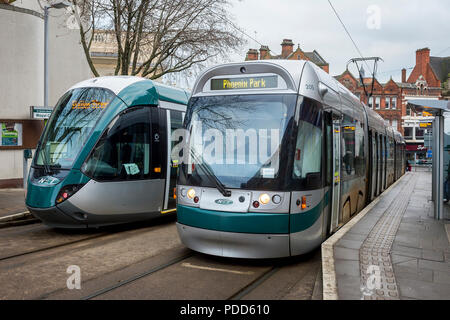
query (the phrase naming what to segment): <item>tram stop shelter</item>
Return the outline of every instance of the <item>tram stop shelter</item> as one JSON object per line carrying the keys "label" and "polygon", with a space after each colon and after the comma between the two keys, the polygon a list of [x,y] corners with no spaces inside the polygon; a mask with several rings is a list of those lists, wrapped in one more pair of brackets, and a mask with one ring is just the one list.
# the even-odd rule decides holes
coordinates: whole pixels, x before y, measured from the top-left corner
{"label": "tram stop shelter", "polygon": [[435,117],[433,121],[432,154],[432,200],[434,203],[434,218],[438,220],[444,219],[443,214],[444,178],[444,112],[450,112],[450,101],[444,100],[435,100],[421,99],[419,100],[408,100],[408,105],[415,113],[427,112],[431,114]]}

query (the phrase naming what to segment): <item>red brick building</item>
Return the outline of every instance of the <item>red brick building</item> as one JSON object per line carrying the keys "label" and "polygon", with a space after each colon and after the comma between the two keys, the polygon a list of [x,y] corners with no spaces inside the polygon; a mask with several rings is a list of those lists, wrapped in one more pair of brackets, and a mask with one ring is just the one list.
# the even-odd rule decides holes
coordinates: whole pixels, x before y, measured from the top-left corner
{"label": "red brick building", "polygon": [[[406,69],[402,69],[402,77],[401,82],[396,82],[391,79],[386,83],[382,84],[376,78],[373,88],[373,94],[369,101],[364,93],[364,89],[359,78],[357,78],[347,70],[335,78],[339,81],[356,95],[361,98],[359,99],[378,112],[383,118],[404,135],[410,156],[416,160],[425,157],[426,150],[424,147],[424,134],[427,129],[427,125],[431,120],[428,114],[415,114],[410,110],[406,108],[407,101],[411,99],[442,99],[442,90],[440,78],[441,70],[436,68],[441,65],[436,62],[443,58],[430,57],[430,48],[424,48],[416,51],[416,64],[408,78]],[[363,79],[367,92],[370,93],[372,86],[372,78],[365,78]]]}
{"label": "red brick building", "polygon": [[[373,95],[370,100],[368,100],[364,91],[364,87],[361,83],[360,79],[355,77],[350,71],[346,70],[340,75],[335,78],[356,95],[364,103],[375,110],[386,120],[399,131],[402,132],[401,121],[403,113],[402,112],[402,86],[391,79],[387,83],[383,84],[376,79],[373,85]],[[363,78],[367,93],[372,92],[372,78]]]}
{"label": "red brick building", "polygon": [[268,46],[262,45],[259,51],[255,49],[249,49],[246,56],[246,60],[256,60],[275,59],[298,60],[307,60],[312,62],[324,70],[328,73],[329,71],[329,64],[321,57],[319,53],[315,50],[311,52],[306,52],[302,50],[299,45],[294,52],[294,44],[291,39],[284,39],[280,46],[282,50],[280,55],[273,55],[271,54]]}

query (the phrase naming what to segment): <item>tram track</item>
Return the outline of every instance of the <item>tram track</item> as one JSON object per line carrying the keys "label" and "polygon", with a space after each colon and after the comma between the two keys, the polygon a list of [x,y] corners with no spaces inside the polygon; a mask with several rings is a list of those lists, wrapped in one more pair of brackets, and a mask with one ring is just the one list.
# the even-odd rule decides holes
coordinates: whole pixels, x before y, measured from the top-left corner
{"label": "tram track", "polygon": [[[145,243],[155,243],[154,248],[159,248],[161,244],[167,244],[167,240],[172,237],[161,238],[166,232],[167,224],[152,224],[150,228],[146,227],[136,229],[124,228],[114,229],[115,233],[97,233],[83,238],[38,248],[33,250],[11,254],[0,258],[3,270],[12,274],[2,280],[10,279],[9,287],[14,286],[15,279],[20,279],[26,284],[20,285],[25,289],[28,283],[34,283],[33,276],[27,276],[25,281],[21,269],[32,270],[34,274],[41,274],[47,270],[55,270],[57,277],[47,277],[47,288],[32,287],[35,292],[3,297],[46,299],[79,299],[83,300],[102,299],[154,298],[158,299],[183,299],[193,297],[208,299],[238,300],[259,297],[265,298],[266,294],[260,295],[280,280],[283,282],[287,274],[294,275],[291,270],[284,269],[308,262],[310,258],[273,260],[260,261],[241,259],[225,259],[189,251],[181,245],[172,246],[164,251],[158,250],[149,255],[143,254],[137,259],[131,254],[131,261],[114,263],[113,252],[121,256],[121,252],[130,252],[122,243],[128,243],[128,248],[136,248],[135,244],[139,244],[141,253],[147,252]],[[82,267],[82,293],[65,289],[65,269],[73,257],[76,264]],[[52,235],[53,230],[48,234],[45,226],[28,227],[9,233],[8,238],[15,236],[26,237],[28,233],[38,234],[38,237]],[[218,284],[217,289],[205,296],[203,291],[196,289],[205,288],[212,281]],[[97,251],[108,247],[110,254],[105,261]],[[140,234],[152,234],[157,231],[158,236],[153,235],[149,238],[141,238]],[[272,296],[276,298],[284,296],[277,293]],[[100,261],[91,260],[95,255]],[[158,239],[158,246],[152,239]],[[179,288],[188,289],[179,292]],[[114,251],[114,246],[120,251]],[[284,288],[289,286],[279,285]]]}
{"label": "tram track", "polygon": [[114,285],[109,286],[99,290],[87,296],[81,298],[80,300],[90,300],[129,284],[138,280],[142,278],[153,274],[185,260],[195,255],[194,251],[189,253],[175,258],[167,262],[152,268],[144,272],[138,274],[118,283]]}
{"label": "tram track", "polygon": [[96,235],[91,237],[87,237],[85,238],[67,242],[51,246],[41,248],[34,250],[24,252],[11,255],[4,257],[0,257],[0,261],[3,261],[24,256],[42,252],[49,250],[55,249],[74,244],[80,243],[84,241],[90,240],[102,237],[107,235],[109,234],[99,234],[101,235]]}
{"label": "tram track", "polygon": [[[43,252],[68,246],[79,244],[84,242],[109,236],[115,238],[127,232],[128,236],[148,231],[148,227],[140,227],[133,230],[134,224],[128,224],[130,225],[106,227],[105,231],[100,233],[96,233],[92,235],[79,234],[84,237],[78,239],[62,241],[62,242],[51,245],[43,246],[32,250],[15,253],[4,256],[0,256],[0,262],[12,259]],[[48,231],[57,234],[49,234],[48,238],[57,236],[58,234],[54,229],[42,225],[26,230],[16,230],[16,232],[12,231],[10,240],[14,240],[14,236],[26,236],[27,233],[30,234],[41,231],[41,232]],[[62,236],[77,236],[65,230],[58,233]],[[164,224],[157,223],[155,224],[149,224],[149,228],[162,226]],[[90,229],[85,232],[92,232]],[[0,241],[2,241],[1,237]]]}
{"label": "tram track", "polygon": [[[95,292],[89,295],[80,298],[80,300],[90,300],[115,290],[146,277],[175,265],[184,261],[198,254],[199,253],[193,252],[188,253],[179,257],[174,258],[167,262],[154,267],[146,271],[137,274],[131,277],[116,284],[106,287]],[[280,270],[281,266],[274,265],[268,270],[264,272],[255,279],[240,289],[224,300],[239,300],[257,288],[274,274]]]}
{"label": "tram track", "polygon": [[[89,300],[98,298],[115,299],[118,297],[128,299],[129,295],[121,295],[120,289],[124,289],[130,291],[130,288],[126,289],[124,287],[139,281],[144,281],[140,284],[145,286],[145,278],[153,275],[158,272],[165,271],[171,267],[177,267],[174,265],[179,265],[183,266],[182,262],[192,257],[198,257],[203,255],[191,251],[190,253],[179,256],[159,265],[153,267],[148,270],[139,273],[117,283],[113,285],[107,286],[81,298],[81,300]],[[229,300],[240,300],[244,299],[265,284],[270,279],[290,264],[287,263],[275,263],[271,265],[267,265],[268,269],[262,272],[254,279],[246,283],[242,283],[241,287],[233,293],[223,297],[215,297],[212,299]],[[314,282],[311,291],[311,295],[306,297],[302,294],[301,299],[313,299],[313,293],[317,284],[317,275],[319,271],[313,270],[312,266],[298,279],[298,283],[301,283],[305,277],[312,272],[314,275]],[[209,267],[202,267],[203,270],[212,270],[219,271],[219,269],[211,267],[214,263]],[[190,286],[185,283],[178,283],[179,287]],[[290,295],[288,299],[295,299],[296,293]],[[176,299],[185,299],[182,297],[176,297]],[[131,288],[131,292],[136,292]],[[167,296],[162,299],[168,298]],[[139,287],[139,285],[134,287]]]}
{"label": "tram track", "polygon": [[257,278],[253,281],[226,299],[227,300],[240,300],[258,287],[273,275],[280,270],[281,267],[277,266],[273,266],[267,271],[262,274]]}

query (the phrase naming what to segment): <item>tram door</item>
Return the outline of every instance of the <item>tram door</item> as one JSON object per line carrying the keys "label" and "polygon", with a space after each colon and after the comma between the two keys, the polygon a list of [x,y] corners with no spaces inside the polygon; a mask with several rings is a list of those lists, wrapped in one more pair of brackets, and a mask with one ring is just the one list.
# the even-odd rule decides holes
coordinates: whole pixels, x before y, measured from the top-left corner
{"label": "tram door", "polygon": [[341,119],[334,117],[332,124],[332,149],[333,154],[332,159],[332,168],[331,175],[332,173],[331,186],[331,216],[330,233],[336,230],[340,225],[340,212],[341,180]]}
{"label": "tram door", "polygon": [[383,168],[382,157],[382,140],[380,135],[378,135],[377,138],[377,145],[378,155],[378,159],[377,163],[378,163],[377,169],[378,173],[377,186],[377,194],[380,195],[382,191],[382,172]]}
{"label": "tram door", "polygon": [[381,191],[382,193],[385,189],[385,166],[386,168],[385,161],[385,152],[386,154],[385,145],[384,136],[381,136],[381,164],[382,162],[381,171]]}
{"label": "tram door", "polygon": [[166,185],[164,206],[164,210],[171,211],[175,210],[176,206],[176,184],[178,168],[178,161],[171,157],[171,152],[173,148],[178,142],[176,141],[171,141],[171,137],[173,132],[178,129],[182,127],[184,115],[184,113],[180,111],[176,110],[166,110],[167,114],[167,131],[168,137],[167,141],[169,143],[167,148],[168,152],[167,156],[169,160],[167,163],[167,170]]}
{"label": "tram door", "polygon": [[371,159],[370,163],[371,177],[371,200],[372,200],[376,197],[377,179],[377,153],[376,136],[373,131],[370,131],[369,136],[370,134],[370,153]]}

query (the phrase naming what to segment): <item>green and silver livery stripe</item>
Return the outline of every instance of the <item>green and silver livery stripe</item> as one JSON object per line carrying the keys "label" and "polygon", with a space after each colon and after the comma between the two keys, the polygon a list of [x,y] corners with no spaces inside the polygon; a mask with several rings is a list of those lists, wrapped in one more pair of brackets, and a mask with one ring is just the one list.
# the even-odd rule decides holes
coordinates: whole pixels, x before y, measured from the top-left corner
{"label": "green and silver livery stripe", "polygon": [[243,212],[234,212],[207,210],[189,206],[181,205],[177,205],[177,214],[178,222],[182,224],[194,227],[212,230],[228,232],[277,234],[296,233],[307,229],[313,225],[322,215],[323,210],[327,207],[329,199],[329,192],[324,192],[324,189],[315,191],[319,194],[324,195],[319,200],[314,207],[308,208],[301,212],[288,214],[284,213],[265,213]]}

